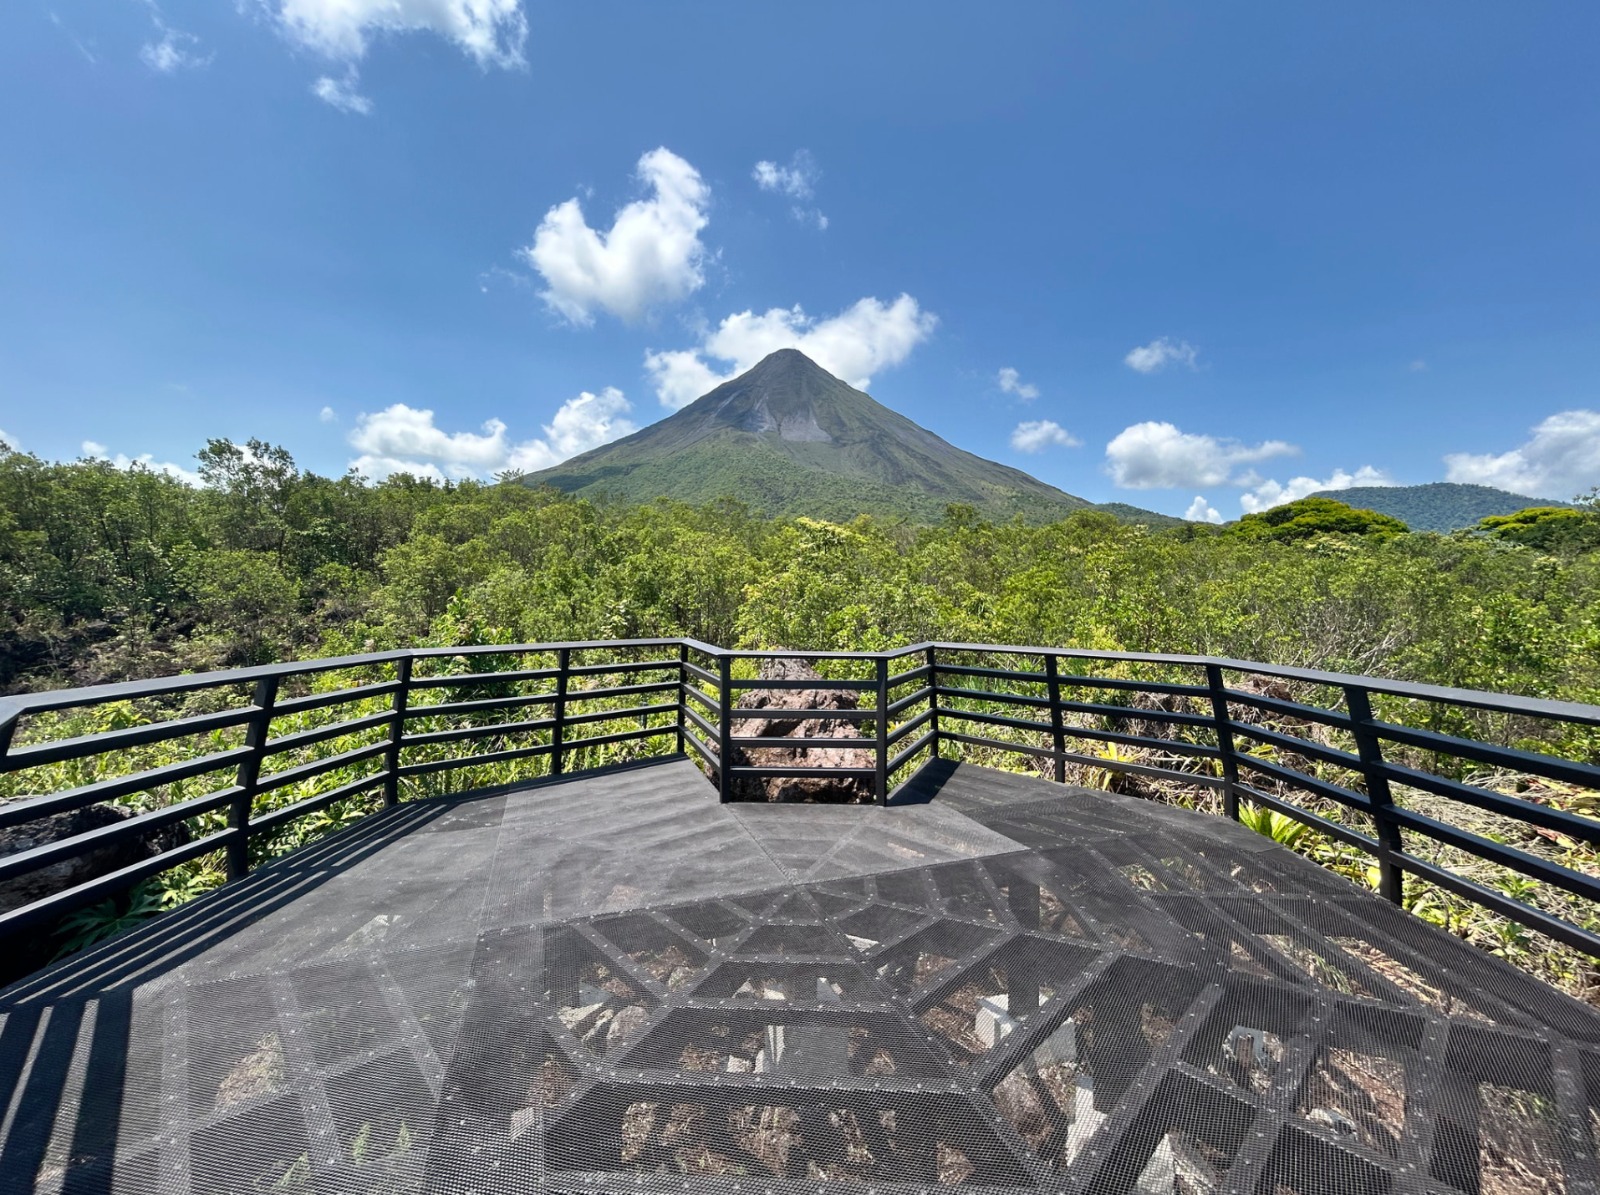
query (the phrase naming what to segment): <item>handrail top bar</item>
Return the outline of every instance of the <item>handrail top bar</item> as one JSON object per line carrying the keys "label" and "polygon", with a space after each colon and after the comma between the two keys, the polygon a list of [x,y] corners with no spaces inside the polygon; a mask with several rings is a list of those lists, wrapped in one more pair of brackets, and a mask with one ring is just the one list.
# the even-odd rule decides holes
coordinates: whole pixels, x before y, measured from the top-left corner
{"label": "handrail top bar", "polygon": [[334,657],[0,697],[0,730],[26,714],[52,711],[107,701],[162,696],[255,681],[267,677],[287,677],[422,658],[605,649],[680,646],[717,658],[738,659],[796,658],[815,659],[893,660],[933,649],[939,650],[1212,668],[1342,688],[1354,687],[1381,694],[1444,703],[1489,711],[1560,719],[1600,727],[1600,706],[1568,701],[1535,698],[1208,656],[1023,645],[925,641],[888,651],[860,653],[774,650],[746,651],[720,648],[688,637],[422,648]]}

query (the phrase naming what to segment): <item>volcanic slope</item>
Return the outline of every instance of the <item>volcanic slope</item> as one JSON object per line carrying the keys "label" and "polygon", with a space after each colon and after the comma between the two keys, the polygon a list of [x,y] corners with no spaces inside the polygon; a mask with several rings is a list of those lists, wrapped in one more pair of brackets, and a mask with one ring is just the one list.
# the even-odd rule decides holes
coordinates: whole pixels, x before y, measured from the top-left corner
{"label": "volcanic slope", "polygon": [[[948,504],[966,503],[991,520],[1007,520],[1019,514],[1032,523],[1057,519],[1093,504],[1048,485],[1019,470],[966,453],[825,371],[796,349],[779,350],[667,418],[636,433],[524,478],[524,485],[548,484],[571,494],[629,502],[647,502],[663,496],[695,504],[731,497],[768,516],[809,516],[842,522],[862,513],[923,523],[940,521]],[[1153,514],[1145,521],[1164,524],[1172,520]]]}

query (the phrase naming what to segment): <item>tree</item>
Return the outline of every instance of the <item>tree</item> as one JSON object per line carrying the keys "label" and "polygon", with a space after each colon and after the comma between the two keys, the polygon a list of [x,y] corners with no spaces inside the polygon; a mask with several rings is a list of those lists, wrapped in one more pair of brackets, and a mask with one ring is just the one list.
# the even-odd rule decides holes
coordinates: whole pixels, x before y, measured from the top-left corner
{"label": "tree", "polygon": [[1375,511],[1353,507],[1333,499],[1308,497],[1245,516],[1226,533],[1246,538],[1287,541],[1304,540],[1328,534],[1369,537],[1389,537],[1408,533],[1408,527],[1399,520]]}

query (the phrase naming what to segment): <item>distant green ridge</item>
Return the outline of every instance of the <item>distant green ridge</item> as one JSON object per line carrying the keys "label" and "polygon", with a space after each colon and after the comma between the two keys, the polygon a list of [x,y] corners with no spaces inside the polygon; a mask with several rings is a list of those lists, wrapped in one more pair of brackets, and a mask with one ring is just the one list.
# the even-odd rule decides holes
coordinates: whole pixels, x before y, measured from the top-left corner
{"label": "distant green ridge", "polygon": [[1359,487],[1336,491],[1323,491],[1310,496],[1334,499],[1354,507],[1372,510],[1401,520],[1413,531],[1445,532],[1473,527],[1485,516],[1508,514],[1534,506],[1563,506],[1568,504],[1516,494],[1496,488],[1471,484],[1438,482],[1411,486],[1387,487]]}
{"label": "distant green ridge", "polygon": [[[697,505],[730,496],[764,516],[808,516],[843,522],[862,513],[920,523],[938,522],[949,504],[966,503],[994,522],[1020,516],[1033,523],[1056,520],[1093,504],[1048,485],[1019,470],[965,452],[833,376],[796,350],[784,349],[769,355],[754,367],[644,430],[522,479],[527,485],[550,485],[574,495],[642,503],[664,496]],[[1164,525],[1166,517],[1143,511],[1137,521]]]}

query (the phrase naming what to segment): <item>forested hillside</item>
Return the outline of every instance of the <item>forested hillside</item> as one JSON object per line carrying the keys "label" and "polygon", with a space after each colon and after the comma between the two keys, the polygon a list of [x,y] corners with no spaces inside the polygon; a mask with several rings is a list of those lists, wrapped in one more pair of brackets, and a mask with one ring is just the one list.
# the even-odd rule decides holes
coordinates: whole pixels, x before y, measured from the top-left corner
{"label": "forested hillside", "polygon": [[423,642],[442,644],[687,633],[720,644],[867,649],[930,637],[1218,654],[1593,701],[1600,697],[1600,551],[1545,549],[1490,534],[1404,534],[1390,521],[1316,499],[1229,526],[1146,530],[1090,510],[1044,526],[988,523],[959,505],[932,527],[757,518],[736,504],[607,506],[524,485],[436,484],[400,476],[378,485],[303,473],[280,448],[213,441],[199,457],[208,486],[194,490],[159,474],[92,461],[56,465],[13,452],[0,456],[0,686],[11,691]]}

